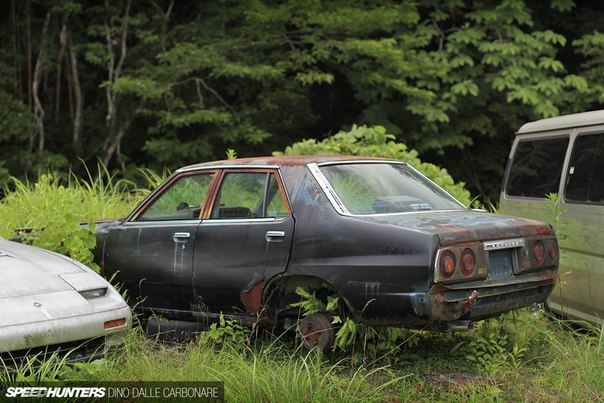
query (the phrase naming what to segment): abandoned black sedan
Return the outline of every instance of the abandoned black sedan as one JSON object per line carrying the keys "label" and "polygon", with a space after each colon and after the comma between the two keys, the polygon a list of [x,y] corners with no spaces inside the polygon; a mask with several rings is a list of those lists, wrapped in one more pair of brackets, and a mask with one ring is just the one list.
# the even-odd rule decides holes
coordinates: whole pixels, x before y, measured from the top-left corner
{"label": "abandoned black sedan", "polygon": [[[315,292],[317,296],[338,294],[343,310],[362,324],[442,329],[468,329],[472,322],[545,300],[557,280],[558,246],[551,227],[541,222],[469,210],[409,165],[398,161],[353,157],[263,157],[206,163],[180,168],[125,219],[97,224],[97,258],[106,276],[116,276],[129,292],[130,302],[147,316],[155,314],[174,321],[202,322],[222,314],[246,322],[262,322],[284,327],[299,318],[299,309],[290,305],[301,298],[294,292],[299,286]],[[300,329],[308,345],[327,346],[333,336],[329,320],[321,313],[305,318]]]}

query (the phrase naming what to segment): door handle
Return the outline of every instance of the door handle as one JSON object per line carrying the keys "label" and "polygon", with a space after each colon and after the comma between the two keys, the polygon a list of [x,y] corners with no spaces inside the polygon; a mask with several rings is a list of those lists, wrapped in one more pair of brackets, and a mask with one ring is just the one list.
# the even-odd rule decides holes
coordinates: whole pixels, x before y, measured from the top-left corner
{"label": "door handle", "polygon": [[282,240],[285,236],[285,232],[283,231],[267,231],[266,236],[266,240],[267,242],[271,242],[282,241]]}
{"label": "door handle", "polygon": [[190,233],[186,232],[175,232],[173,236],[173,240],[174,242],[185,241],[190,237]]}

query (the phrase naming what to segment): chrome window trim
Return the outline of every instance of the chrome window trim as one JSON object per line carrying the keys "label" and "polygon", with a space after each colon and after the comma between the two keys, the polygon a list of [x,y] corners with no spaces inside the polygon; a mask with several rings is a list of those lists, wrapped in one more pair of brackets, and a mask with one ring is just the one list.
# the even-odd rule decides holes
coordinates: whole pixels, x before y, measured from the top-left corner
{"label": "chrome window trim", "polygon": [[[373,217],[388,216],[405,214],[416,214],[438,212],[461,211],[468,211],[467,207],[465,206],[449,193],[430,179],[407,163],[401,161],[383,160],[356,160],[352,161],[336,161],[317,163],[309,163],[307,166],[311,173],[338,214],[345,216],[362,218],[365,217]],[[339,198],[337,194],[319,168],[323,166],[344,165],[349,165],[352,164],[392,164],[405,165],[415,173],[424,179],[440,189],[464,210],[447,209],[443,210],[415,211],[391,213],[380,213],[354,214],[348,211],[344,204]]]}
{"label": "chrome window trim", "polygon": [[223,169],[221,170],[236,169],[279,169],[279,166],[275,165],[256,165],[236,164],[231,165],[213,165],[193,167],[180,168],[174,172],[175,174],[185,172],[197,171],[210,170]]}
{"label": "chrome window trim", "polygon": [[201,224],[204,225],[234,224],[251,224],[258,223],[277,222],[284,221],[291,216],[288,214],[287,216],[278,218],[274,217],[254,218],[244,218],[222,219],[213,219],[209,218],[204,220],[202,220]]}
{"label": "chrome window trim", "polygon": [[144,227],[163,226],[191,225],[199,224],[203,221],[199,219],[188,219],[186,220],[156,220],[126,221],[121,225],[128,226],[142,226]]}
{"label": "chrome window trim", "polygon": [[320,170],[318,164],[314,163],[308,163],[307,166],[311,173],[334,208],[340,215],[347,216],[354,216],[346,208],[337,195],[331,186],[326,178]]}
{"label": "chrome window trim", "polygon": [[[279,165],[251,165],[239,164],[237,165],[213,165],[198,167],[181,168],[175,171],[137,205],[137,207],[128,215],[124,221],[124,224],[129,223],[133,223],[144,222],[132,219],[134,216],[139,217],[149,206],[142,210],[140,206],[145,205],[146,201],[158,193],[163,192],[165,185],[173,178],[183,173],[198,172],[202,174],[206,171],[216,171],[216,174],[220,174],[219,170],[240,169],[258,169],[275,170],[282,184],[285,191],[285,196],[290,207],[293,211],[293,207],[290,200],[287,188],[283,179]],[[159,220],[154,221],[143,221],[146,222],[166,222]]]}
{"label": "chrome window trim", "polygon": [[391,164],[408,165],[406,162],[394,160],[390,160],[384,159],[386,160],[343,160],[331,161],[315,163],[307,164],[310,165],[315,165],[319,167],[324,166],[337,165],[360,164],[385,164],[383,163]]}

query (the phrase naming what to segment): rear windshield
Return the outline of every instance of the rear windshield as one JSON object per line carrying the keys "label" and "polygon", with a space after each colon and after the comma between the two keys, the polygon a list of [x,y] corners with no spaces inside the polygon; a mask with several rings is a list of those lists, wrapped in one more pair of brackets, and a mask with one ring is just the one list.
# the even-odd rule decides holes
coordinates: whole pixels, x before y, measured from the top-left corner
{"label": "rear windshield", "polygon": [[436,210],[464,210],[465,207],[442,189],[404,164],[372,163],[362,164],[343,164],[323,166],[320,169],[344,206],[351,214],[370,214],[412,212]]}

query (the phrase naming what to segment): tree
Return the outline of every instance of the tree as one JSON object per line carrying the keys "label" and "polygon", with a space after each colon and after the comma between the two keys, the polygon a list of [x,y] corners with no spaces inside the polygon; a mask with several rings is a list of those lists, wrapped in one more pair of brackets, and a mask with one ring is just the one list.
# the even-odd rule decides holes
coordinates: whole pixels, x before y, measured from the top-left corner
{"label": "tree", "polygon": [[[9,1],[2,4],[0,31],[7,40],[0,45],[0,62],[10,68],[10,76],[0,77],[7,99],[24,104],[37,124],[27,135],[32,145],[20,137],[2,135],[0,153],[4,166],[17,175],[34,174],[38,169],[65,170],[70,162],[79,170],[79,158],[92,163],[98,158],[125,174],[140,165],[173,168],[188,163],[221,157],[227,148],[236,148],[242,156],[268,153],[304,138],[321,138],[356,125],[382,125],[400,141],[421,152],[423,158],[444,166],[454,177],[463,179],[473,192],[495,201],[514,132],[526,121],[600,107],[602,89],[598,83],[602,68],[600,27],[604,17],[604,4],[575,3],[570,0],[485,0],[403,1],[321,0],[178,2],[171,0],[134,1],[30,0],[23,2]],[[36,135],[38,155],[31,155]]]}

